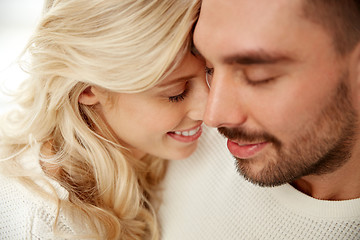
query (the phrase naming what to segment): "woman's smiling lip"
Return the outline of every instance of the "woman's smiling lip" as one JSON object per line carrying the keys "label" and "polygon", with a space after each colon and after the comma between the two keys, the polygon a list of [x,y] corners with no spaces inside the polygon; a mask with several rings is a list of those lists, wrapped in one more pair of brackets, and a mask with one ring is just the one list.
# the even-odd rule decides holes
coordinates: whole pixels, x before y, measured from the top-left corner
{"label": "woman's smiling lip", "polygon": [[227,146],[230,152],[236,157],[242,159],[248,159],[254,156],[264,148],[268,143],[269,142],[249,143],[238,143],[229,139],[228,138],[227,145]]}
{"label": "woman's smiling lip", "polygon": [[168,132],[167,135],[178,141],[183,142],[191,142],[195,141],[201,136],[202,132],[201,124],[199,125],[194,127],[190,129],[185,130]]}

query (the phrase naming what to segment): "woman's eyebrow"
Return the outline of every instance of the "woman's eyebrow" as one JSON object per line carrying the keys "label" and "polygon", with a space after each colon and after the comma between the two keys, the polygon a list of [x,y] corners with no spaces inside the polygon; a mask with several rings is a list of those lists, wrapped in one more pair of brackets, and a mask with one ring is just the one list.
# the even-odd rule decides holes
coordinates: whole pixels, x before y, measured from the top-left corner
{"label": "woman's eyebrow", "polygon": [[175,84],[178,82],[183,82],[190,79],[194,78],[197,76],[194,74],[190,75],[184,76],[177,78],[175,78],[169,81],[163,82],[158,85],[156,85],[156,87],[161,88],[167,87],[167,86]]}

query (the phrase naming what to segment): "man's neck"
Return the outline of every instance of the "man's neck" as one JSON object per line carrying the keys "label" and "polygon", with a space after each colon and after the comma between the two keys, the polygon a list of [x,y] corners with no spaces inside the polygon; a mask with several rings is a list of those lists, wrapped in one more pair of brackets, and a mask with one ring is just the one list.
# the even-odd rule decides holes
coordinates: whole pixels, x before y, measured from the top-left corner
{"label": "man's neck", "polygon": [[290,184],[300,191],[312,197],[323,200],[346,200],[360,198],[360,158],[352,158],[342,166],[342,167],[331,173],[322,175],[309,175],[296,180]]}

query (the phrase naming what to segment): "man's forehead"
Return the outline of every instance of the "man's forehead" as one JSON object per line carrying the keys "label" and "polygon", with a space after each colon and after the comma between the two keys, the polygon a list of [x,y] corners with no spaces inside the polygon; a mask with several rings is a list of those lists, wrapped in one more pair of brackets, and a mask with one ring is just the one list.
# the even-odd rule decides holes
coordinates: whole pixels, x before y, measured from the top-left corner
{"label": "man's forehead", "polygon": [[203,47],[212,45],[216,39],[220,39],[227,36],[232,30],[227,27],[231,27],[232,24],[229,24],[228,19],[224,15],[229,7],[228,5],[233,1],[228,1],[230,2],[224,1],[205,0],[202,3],[199,19],[195,27],[194,34],[194,42],[195,46],[203,56]]}
{"label": "man's forehead", "polygon": [[261,48],[267,40],[261,39],[265,37],[271,41],[275,34],[271,34],[276,31],[280,32],[281,27],[286,30],[291,29],[291,21],[299,21],[293,17],[294,11],[298,11],[299,7],[298,5],[301,0],[285,1],[287,0],[277,0],[269,2],[264,0],[229,0],[225,1],[211,0],[203,0],[199,19],[195,28],[194,37],[194,44],[201,54],[204,55],[204,49],[217,48],[217,51],[225,51],[230,48],[235,49],[241,45],[250,50]]}
{"label": "man's forehead", "polygon": [[[262,20],[266,22],[279,16],[291,17],[295,15],[301,16],[302,2],[304,0],[294,0],[290,1],[286,0],[276,0],[272,1],[262,0],[228,0],[224,1],[214,0],[203,0],[202,2],[199,19],[197,24],[201,30],[202,29],[210,30],[214,27],[219,26],[226,28],[232,27],[234,31],[238,27],[246,26],[248,25],[253,26],[253,24],[261,23]],[[220,27],[216,30],[222,29]],[[253,27],[256,28],[256,25]]]}

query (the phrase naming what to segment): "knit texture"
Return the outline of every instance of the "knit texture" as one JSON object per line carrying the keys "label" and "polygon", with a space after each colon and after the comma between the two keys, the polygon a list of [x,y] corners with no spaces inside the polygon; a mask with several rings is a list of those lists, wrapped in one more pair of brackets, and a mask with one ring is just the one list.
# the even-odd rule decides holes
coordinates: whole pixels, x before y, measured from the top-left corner
{"label": "knit texture", "polygon": [[[15,178],[0,175],[0,239],[18,240],[23,239],[63,239],[67,238],[53,233],[53,227],[56,219],[57,207],[56,203],[42,197],[31,189],[27,188]],[[72,218],[60,211],[57,223],[57,232],[63,235],[74,235],[74,233],[84,233],[84,225],[75,224]],[[39,164],[39,147],[37,146],[32,149],[27,151],[20,159],[26,169],[31,173],[43,173]],[[61,199],[66,199],[68,196],[68,192],[52,179],[47,179],[54,188]],[[42,186],[46,191],[50,192],[49,185],[44,185],[38,182],[38,185]]]}
{"label": "knit texture", "polygon": [[234,159],[228,151],[226,145],[226,139],[220,136],[216,129],[205,128],[197,150],[189,159],[177,161],[171,161],[164,183],[163,203],[160,209],[160,217],[162,228],[162,235],[164,240],[177,240],[181,239],[192,240],[223,240],[242,239],[246,240],[259,239],[284,239],[288,240],[313,239],[319,240],[360,239],[360,199],[341,201],[323,201],[312,198],[300,192],[288,184],[279,187],[267,188],[260,187],[248,182],[236,172]]}

